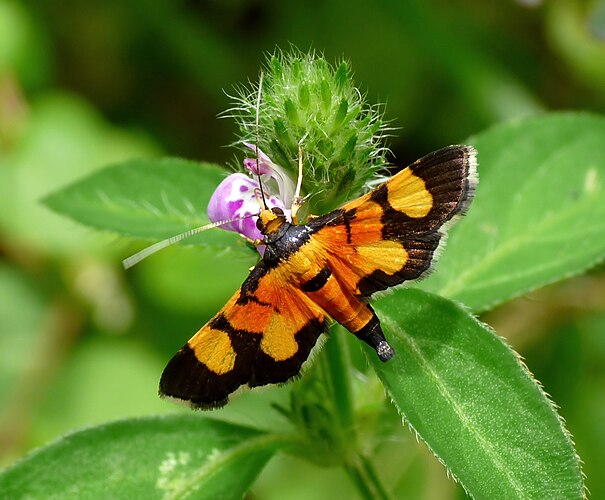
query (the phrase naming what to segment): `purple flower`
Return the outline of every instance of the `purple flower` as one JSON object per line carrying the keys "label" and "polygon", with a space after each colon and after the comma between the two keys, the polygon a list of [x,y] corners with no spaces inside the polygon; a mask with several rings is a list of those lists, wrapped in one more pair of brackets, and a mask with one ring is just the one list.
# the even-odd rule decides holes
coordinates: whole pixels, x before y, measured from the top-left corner
{"label": "purple flower", "polygon": [[290,206],[294,197],[295,187],[293,182],[286,170],[273,162],[269,157],[254,145],[249,143],[244,143],[244,145],[256,153],[258,150],[258,163],[256,158],[248,158],[244,159],[244,167],[249,171],[256,175],[260,174],[263,182],[265,182],[269,179],[273,179],[277,183],[279,196],[286,205]]}
{"label": "purple flower", "polygon": [[[294,185],[283,169],[271,161],[269,157],[259,150],[259,160],[248,158],[244,160],[244,165],[248,171],[254,173],[256,177],[252,178],[242,173],[231,174],[220,183],[211,197],[207,211],[209,219],[214,222],[218,222],[241,217],[246,217],[220,226],[226,230],[237,232],[252,240],[258,240],[264,238],[256,226],[257,215],[261,209],[259,201],[261,187],[258,181],[258,171],[260,175],[264,197],[269,208],[278,207],[282,209],[289,220],[291,211],[285,207],[290,205],[294,194]],[[272,181],[277,184],[278,194],[272,195],[267,185]],[[256,150],[255,146],[245,143],[247,147]],[[263,253],[264,247],[259,247],[259,251]]]}

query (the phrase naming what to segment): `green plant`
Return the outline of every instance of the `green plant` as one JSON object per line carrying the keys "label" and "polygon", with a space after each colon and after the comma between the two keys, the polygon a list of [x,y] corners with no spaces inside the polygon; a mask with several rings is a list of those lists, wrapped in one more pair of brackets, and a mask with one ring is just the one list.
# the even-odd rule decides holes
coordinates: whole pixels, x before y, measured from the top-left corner
{"label": "green plant", "polygon": [[[451,231],[449,242],[433,276],[374,302],[385,332],[398,355],[386,364],[378,363],[372,353],[367,357],[382,386],[372,377],[342,331],[334,331],[306,377],[293,385],[288,405],[278,404],[278,413],[287,417],[272,431],[236,425],[195,414],[123,421],[74,433],[36,451],[0,475],[0,489],[7,492],[26,491],[39,497],[68,492],[77,495],[217,498],[242,496],[275,452],[292,453],[319,464],[343,466],[365,498],[390,498],[391,492],[381,479],[381,464],[374,462],[373,451],[391,435],[389,403],[384,401],[383,386],[399,414],[473,497],[580,497],[585,493],[580,465],[570,437],[551,402],[518,357],[491,329],[473,316],[537,288],[585,271],[605,257],[605,206],[602,202],[605,170],[605,119],[592,114],[552,114],[500,125],[469,139],[479,152],[480,185],[468,216]],[[210,196],[224,174],[220,166],[168,159],[128,161],[95,173],[45,200],[48,206],[86,225],[134,237],[160,239],[208,222],[204,215]],[[253,253],[233,234],[215,230],[198,235],[187,243],[253,257]],[[289,146],[284,158],[297,158],[292,145],[284,142],[283,131],[296,129],[285,123],[278,127],[262,126],[262,136],[269,147]],[[368,165],[367,154],[348,158],[357,171]],[[379,118],[372,114],[362,130],[380,131]],[[296,56],[289,60],[275,59],[283,65],[317,61]],[[305,109],[293,100],[292,106],[284,104],[285,119],[291,119],[292,109]],[[311,143],[306,154],[312,164],[319,156]],[[300,120],[303,131],[323,124]],[[342,201],[326,196],[319,207]],[[311,90],[298,92],[298,99],[311,99]],[[322,62],[325,71],[338,74]],[[381,153],[380,142],[371,143]]]}

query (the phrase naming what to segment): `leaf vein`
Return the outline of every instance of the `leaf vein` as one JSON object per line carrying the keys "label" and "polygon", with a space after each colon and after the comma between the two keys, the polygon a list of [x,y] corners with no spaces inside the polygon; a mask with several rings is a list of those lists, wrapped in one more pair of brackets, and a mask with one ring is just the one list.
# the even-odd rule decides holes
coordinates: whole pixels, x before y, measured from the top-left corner
{"label": "leaf vein", "polygon": [[511,486],[517,493],[518,498],[522,498],[525,491],[521,483],[518,481],[501,460],[497,452],[489,441],[483,437],[479,431],[480,427],[464,410],[458,403],[448,388],[444,381],[434,369],[424,355],[421,349],[412,337],[408,335],[400,328],[398,324],[386,318],[382,319],[389,324],[389,328],[393,331],[398,331],[400,338],[406,342],[410,349],[426,372],[431,378],[440,393],[454,411],[462,424],[476,440],[497,469],[501,471],[508,480]]}

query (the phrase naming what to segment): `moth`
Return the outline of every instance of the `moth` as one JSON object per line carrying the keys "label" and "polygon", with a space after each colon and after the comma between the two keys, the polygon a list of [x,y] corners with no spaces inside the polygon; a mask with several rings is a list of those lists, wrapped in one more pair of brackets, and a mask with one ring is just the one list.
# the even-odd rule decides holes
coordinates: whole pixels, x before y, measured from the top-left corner
{"label": "moth", "polygon": [[329,213],[300,224],[289,222],[280,208],[262,208],[256,225],[264,236],[265,253],[240,288],[221,310],[184,345],[169,362],[162,374],[159,389],[161,396],[183,401],[195,409],[217,408],[227,403],[230,394],[243,385],[253,387],[285,382],[297,375],[321,335],[326,331],[331,318],[374,349],[379,359],[386,362],[395,355],[369,302],[373,294],[425,275],[431,268],[448,227],[455,217],[465,213],[473,197],[477,183],[476,152],[472,146],[458,145],[447,147],[424,156],[370,192]]}

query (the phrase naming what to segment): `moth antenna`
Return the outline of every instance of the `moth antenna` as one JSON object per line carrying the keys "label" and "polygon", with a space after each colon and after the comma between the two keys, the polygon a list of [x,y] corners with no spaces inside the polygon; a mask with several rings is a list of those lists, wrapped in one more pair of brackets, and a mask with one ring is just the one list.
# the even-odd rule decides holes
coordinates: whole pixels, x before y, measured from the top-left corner
{"label": "moth antenna", "polygon": [[257,97],[255,122],[256,132],[255,150],[256,156],[257,175],[261,193],[262,206],[263,210],[267,210],[268,208],[264,195],[264,192],[262,186],[262,182],[260,173],[259,158],[259,148],[258,146],[260,138],[259,129],[259,120],[263,81],[264,77],[264,73],[261,71],[259,79],[258,93]]}
{"label": "moth antenna", "polygon": [[302,148],[299,144],[298,153],[299,151],[298,172],[297,183],[294,197],[295,201],[300,199],[300,194],[302,185],[303,171],[303,153]]}
{"label": "moth antenna", "polygon": [[186,231],[158,242],[147,247],[122,261],[123,267],[127,270],[151,255],[171,245],[207,230],[244,219],[256,216],[259,214],[251,214],[243,216],[214,222],[195,228]]}
{"label": "moth antenna", "polygon": [[294,196],[292,201],[291,210],[292,221],[296,224],[298,223],[297,217],[297,213],[299,209],[303,204],[304,200],[300,195],[302,186],[303,172],[303,156],[302,143],[308,134],[304,134],[306,135],[299,141],[298,150],[298,170],[297,183]]}

